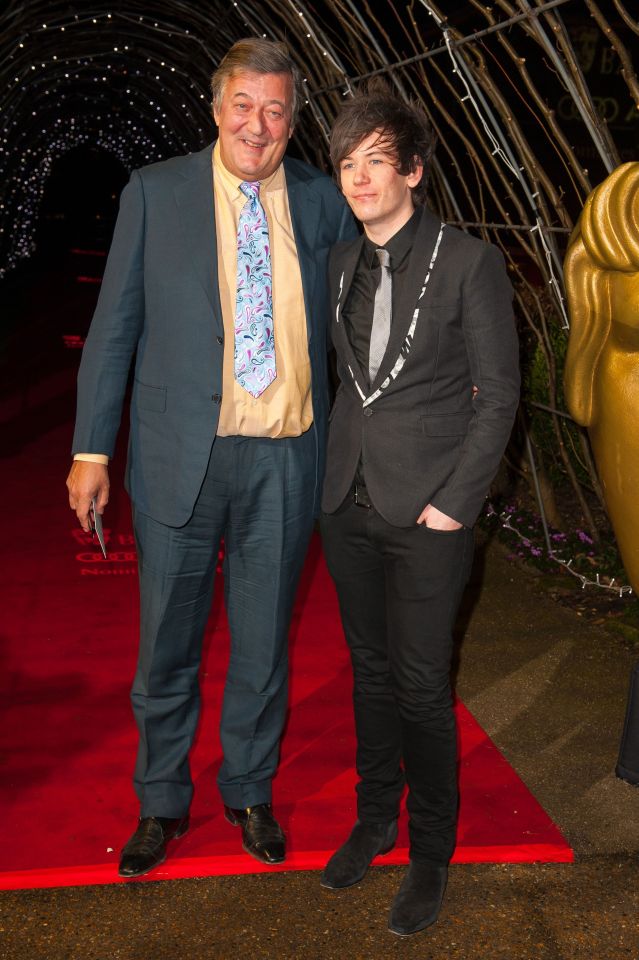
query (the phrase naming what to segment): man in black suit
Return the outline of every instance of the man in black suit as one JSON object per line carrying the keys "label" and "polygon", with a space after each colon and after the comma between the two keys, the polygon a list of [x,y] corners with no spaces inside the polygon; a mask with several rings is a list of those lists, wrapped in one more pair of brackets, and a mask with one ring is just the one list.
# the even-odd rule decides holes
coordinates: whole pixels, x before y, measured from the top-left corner
{"label": "man in black suit", "polygon": [[431,924],[438,916],[454,846],[457,808],[456,737],[450,682],[453,623],[472,563],[473,527],[508,440],[518,402],[519,374],[511,288],[499,250],[443,223],[424,205],[426,173],[433,143],[426,116],[417,105],[405,104],[379,85],[345,103],[331,135],[331,158],[344,196],[364,228],[364,237],[334,246],[329,262],[332,308],[332,333],[341,381],[331,414],[322,521],[326,559],[338,591],[342,620],[354,668],[354,704],[357,738],[358,818],[350,837],[328,862],[321,883],[334,890],[359,882],[375,856],[391,849],[396,839],[400,798],[407,781],[411,863],[391,910],[389,928],[398,935],[409,935]]}

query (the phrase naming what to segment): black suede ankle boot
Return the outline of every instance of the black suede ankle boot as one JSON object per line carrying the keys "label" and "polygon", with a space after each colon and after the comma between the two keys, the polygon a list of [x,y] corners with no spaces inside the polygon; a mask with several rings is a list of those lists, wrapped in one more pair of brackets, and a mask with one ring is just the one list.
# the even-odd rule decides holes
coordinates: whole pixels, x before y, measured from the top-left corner
{"label": "black suede ankle boot", "polygon": [[411,861],[391,909],[389,920],[389,928],[392,932],[401,936],[408,936],[431,925],[436,921],[439,914],[447,881],[448,867]]}
{"label": "black suede ankle boot", "polygon": [[363,823],[358,820],[355,825],[348,840],[329,860],[321,877],[321,885],[330,889],[339,889],[358,883],[364,876],[370,864],[375,857],[389,852],[395,844],[397,836],[397,821],[393,820],[387,823]]}

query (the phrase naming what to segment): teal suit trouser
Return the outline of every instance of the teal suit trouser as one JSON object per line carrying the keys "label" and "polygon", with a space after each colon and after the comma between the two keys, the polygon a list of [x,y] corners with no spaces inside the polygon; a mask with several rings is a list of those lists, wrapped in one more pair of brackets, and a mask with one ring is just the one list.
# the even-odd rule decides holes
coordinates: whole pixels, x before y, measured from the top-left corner
{"label": "teal suit trouser", "polygon": [[202,642],[212,600],[214,576],[222,537],[225,545],[224,577],[226,606],[231,636],[230,660],[226,679],[220,733],[224,757],[217,781],[224,803],[240,809],[269,801],[287,705],[288,632],[295,593],[313,525],[313,508],[316,478],[316,439],[313,427],[300,437],[277,440],[219,436],[214,442],[207,473],[190,520],[180,528],[168,527],[133,509],[138,552],[141,610],[139,661],[131,696],[140,739],[134,782],[141,805],[141,816],[182,817],[189,809],[193,792],[188,756],[196,731],[200,703],[199,678]]}

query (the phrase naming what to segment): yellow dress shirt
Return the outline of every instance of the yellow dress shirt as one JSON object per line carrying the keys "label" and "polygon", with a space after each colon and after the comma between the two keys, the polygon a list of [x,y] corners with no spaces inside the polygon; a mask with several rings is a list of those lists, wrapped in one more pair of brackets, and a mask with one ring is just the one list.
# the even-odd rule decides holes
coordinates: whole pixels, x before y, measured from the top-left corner
{"label": "yellow dress shirt", "polygon": [[281,164],[273,175],[260,183],[260,198],[268,221],[273,283],[273,321],[277,377],[258,398],[254,398],[234,379],[234,328],[236,304],[237,230],[240,213],[247,199],[240,190],[241,180],[228,172],[221,162],[218,143],[213,150],[213,165],[219,288],[224,330],[223,384],[218,436],[237,435],[276,438],[299,436],[312,425],[311,373],[302,282],[288,201],[284,168]]}

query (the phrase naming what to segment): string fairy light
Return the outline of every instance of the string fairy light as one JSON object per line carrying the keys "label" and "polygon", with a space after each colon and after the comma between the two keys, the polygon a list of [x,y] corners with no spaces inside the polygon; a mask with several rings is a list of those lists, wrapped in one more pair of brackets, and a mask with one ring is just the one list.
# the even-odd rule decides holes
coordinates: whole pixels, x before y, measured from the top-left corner
{"label": "string fairy light", "polygon": [[[0,267],[1,277],[32,253],[38,213],[46,182],[56,160],[73,147],[89,144],[117,156],[128,169],[202,146],[211,138],[212,130],[206,91],[213,57],[201,55],[203,70],[194,76],[174,45],[167,45],[167,38],[179,33],[190,46],[193,42],[189,28],[166,30],[167,24],[155,19],[152,27],[145,23],[123,35],[121,17],[108,11],[97,11],[90,16],[54,18],[22,28],[9,55],[10,68],[3,94],[2,71],[0,67],[0,104],[3,122],[0,131],[0,181],[3,185],[0,207],[0,245],[3,249]],[[139,68],[143,56],[151,68],[146,71]],[[150,89],[158,102],[151,105]],[[96,90],[97,83],[104,87],[104,92]]]}
{"label": "string fairy light", "polygon": [[[238,37],[251,34],[286,40],[305,75],[306,103],[312,116],[310,123],[300,127],[299,149],[308,159],[324,161],[331,120],[341,97],[349,92],[359,76],[387,70],[398,88],[418,93],[408,65],[438,52],[424,48],[425,20],[433,21],[434,5],[425,3],[412,7],[405,29],[414,29],[414,56],[407,59],[393,53],[399,35],[390,21],[383,30],[375,15],[365,16],[360,5],[352,0],[326,4],[324,11],[302,0],[276,0],[267,7],[238,0],[230,4],[213,3],[201,5],[192,0],[171,4],[163,0],[120,0],[114,9],[95,0],[73,14],[62,0],[35,0],[16,18],[0,14],[0,87],[2,182],[7,185],[18,166],[12,159],[24,150],[14,134],[24,121],[28,101],[47,127],[51,108],[41,96],[43,76],[51,86],[49,99],[63,105],[65,113],[91,113],[91,98],[78,97],[75,89],[102,84],[109,93],[115,113],[125,106],[145,116],[144,97],[137,94],[152,87],[167,108],[165,118],[148,120],[147,127],[153,124],[158,154],[166,156],[203,145],[210,137],[208,80],[211,68]],[[540,248],[535,257],[549,276],[551,291],[567,324],[556,251],[548,239],[555,228],[546,224],[537,209],[535,222],[518,230]],[[466,62],[457,48],[497,33],[503,28],[499,21],[476,25],[458,42],[453,40],[450,26],[439,19],[438,31],[447,30],[444,46],[458,77],[464,78],[484,119],[487,112],[478,96],[481,92],[463,72]],[[483,219],[462,209],[466,186],[461,165],[452,183],[438,157],[433,164],[436,188],[444,192],[457,220],[471,222]],[[540,11],[553,8],[569,0],[539,1],[507,16],[509,43],[515,26],[523,26]],[[508,140],[501,131],[494,141],[503,154],[495,153],[507,170],[506,161],[521,174],[519,161],[505,151]],[[117,83],[125,70],[134,85],[134,93],[125,104]],[[475,3],[476,15],[489,17],[490,8]]]}
{"label": "string fairy light", "polygon": [[[594,580],[573,569],[574,558],[567,559],[561,558],[559,551],[546,549],[547,558],[560,566],[572,576],[579,580],[582,590],[590,586],[616,593],[620,598],[633,593],[633,588],[629,585],[616,583],[617,578],[610,578],[597,572]],[[498,512],[491,503],[488,503],[485,510],[486,516],[497,518],[502,528],[514,533],[522,543],[530,544],[531,537],[523,533],[516,527],[512,525],[511,520],[515,513],[506,511]]]}
{"label": "string fairy light", "polygon": [[533,212],[535,223],[530,229],[530,235],[538,237],[548,269],[550,289],[557,304],[562,318],[562,328],[567,331],[570,325],[561,283],[558,279],[558,274],[563,278],[562,267],[555,246],[550,244],[544,226],[544,221],[537,203],[539,192],[530,187],[524,175],[525,168],[518,164],[513,154],[504,131],[496,118],[464,57],[458,53],[450,28],[426,0],[419,0],[440,28],[453,67],[452,71],[460,80],[465,92],[461,102],[469,101],[477,116],[492,147],[492,155],[498,157],[519,183]]}
{"label": "string fairy light", "polygon": [[[140,0],[124,0],[116,10],[100,9],[99,3],[71,16],[63,3],[47,3],[47,19],[29,18],[27,9],[19,21],[19,33],[5,32],[10,75],[0,67],[0,181],[2,185],[0,239],[0,277],[32,253],[39,207],[54,161],[70,149],[89,142],[123,158],[128,168],[204,146],[212,137],[209,83],[211,69],[237,37],[249,34],[279,38],[255,5],[236,3],[226,12],[204,10],[190,0],[186,0],[178,8],[153,0],[144,13],[136,10]],[[321,26],[306,7],[287,1],[286,6],[304,34],[311,61],[321,55],[322,68],[346,73]],[[311,111],[325,141],[330,130],[325,112],[313,104]],[[67,130],[62,136],[53,121],[63,107]],[[109,107],[114,115],[106,126],[101,120]],[[98,130],[99,123],[106,127],[102,135]],[[123,79],[129,80],[124,92]],[[33,122],[25,124],[27,114]]]}

